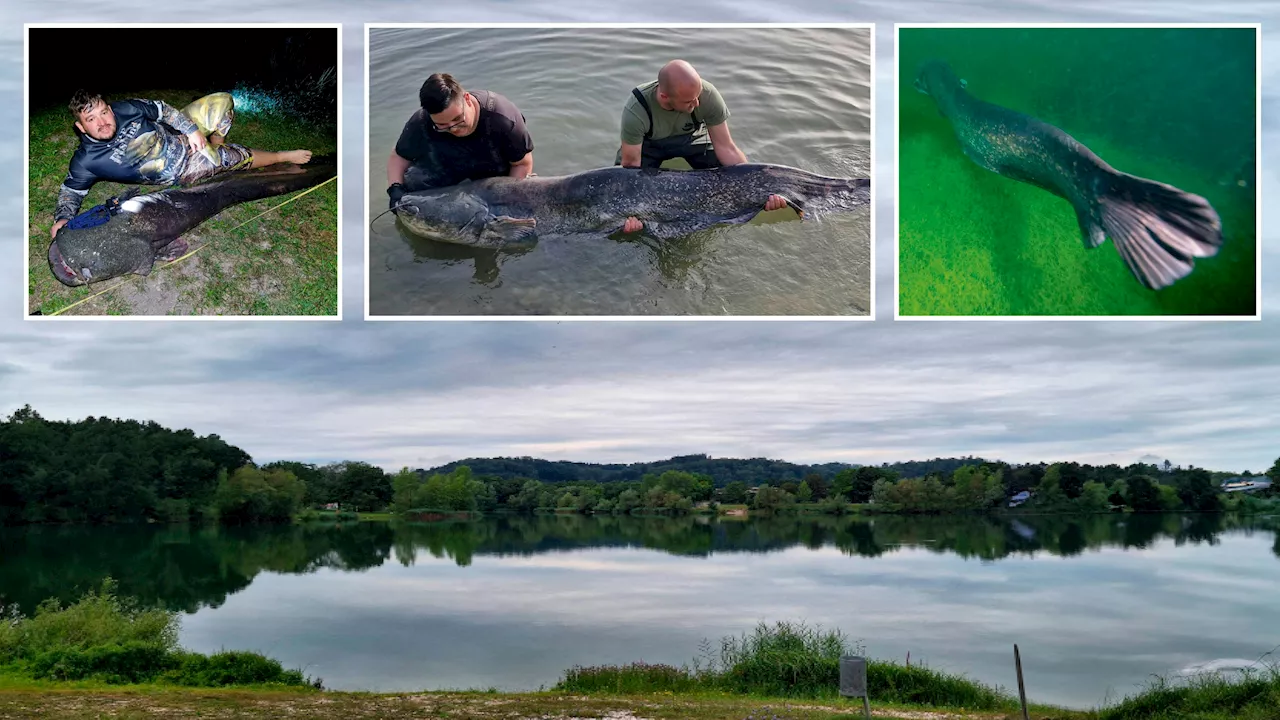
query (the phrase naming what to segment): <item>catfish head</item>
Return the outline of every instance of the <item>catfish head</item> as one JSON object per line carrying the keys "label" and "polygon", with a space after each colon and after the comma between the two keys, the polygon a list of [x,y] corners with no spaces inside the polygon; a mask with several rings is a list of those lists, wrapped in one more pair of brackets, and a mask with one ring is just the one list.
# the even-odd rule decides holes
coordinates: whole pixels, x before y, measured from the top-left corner
{"label": "catfish head", "polygon": [[478,247],[499,248],[507,245],[532,242],[536,237],[535,218],[516,218],[504,215],[494,215],[487,203],[460,185],[447,188],[423,191],[404,195],[396,209],[397,215],[406,228],[416,235],[441,242]]}
{"label": "catfish head", "polygon": [[124,217],[117,217],[102,225],[79,230],[63,227],[49,246],[48,257],[50,269],[55,277],[65,285],[74,287],[99,282],[130,273],[145,275],[150,272],[155,257],[152,242]]}
{"label": "catfish head", "polygon": [[928,59],[920,64],[914,82],[914,86],[917,92],[939,99],[947,96],[954,92],[956,88],[967,88],[967,82],[957,77],[951,67],[944,61],[937,59]]}

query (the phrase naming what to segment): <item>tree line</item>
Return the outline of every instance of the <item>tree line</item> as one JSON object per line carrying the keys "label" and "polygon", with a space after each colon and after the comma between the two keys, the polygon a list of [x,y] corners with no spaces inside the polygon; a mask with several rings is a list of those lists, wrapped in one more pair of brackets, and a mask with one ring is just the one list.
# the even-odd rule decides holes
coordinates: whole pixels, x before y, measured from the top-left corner
{"label": "tree line", "polygon": [[[652,464],[600,465],[503,458],[476,461],[476,467],[455,463],[435,472],[405,468],[393,476],[367,462],[347,461],[322,465],[280,461],[258,466],[246,452],[213,435],[199,437],[190,430],[171,430],[154,423],[91,417],[78,421],[49,421],[26,405],[0,424],[0,524],[34,523],[218,521],[231,524],[290,520],[306,507],[362,512],[389,510],[401,514],[443,512],[564,512],[599,515],[686,514],[703,505],[744,505],[763,515],[803,508],[839,515],[861,504],[874,511],[900,513],[985,512],[1007,509],[1010,498],[1026,490],[1030,497],[1019,508],[1035,512],[1174,511],[1218,512],[1253,500],[1221,493],[1219,484],[1230,473],[1152,464],[1092,466],[1072,463],[1014,465],[977,458],[945,459],[877,466],[826,465],[807,466],[763,460],[714,459],[704,455],[683,456]],[[1280,480],[1280,458],[1267,474]],[[580,479],[583,467],[600,471]],[[517,474],[529,468],[540,478]]]}

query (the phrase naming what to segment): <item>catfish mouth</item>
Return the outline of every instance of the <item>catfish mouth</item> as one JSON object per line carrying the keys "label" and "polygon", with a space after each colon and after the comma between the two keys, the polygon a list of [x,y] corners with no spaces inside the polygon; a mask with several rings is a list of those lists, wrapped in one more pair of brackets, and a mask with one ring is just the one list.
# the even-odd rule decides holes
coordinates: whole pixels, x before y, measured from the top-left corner
{"label": "catfish mouth", "polygon": [[433,214],[429,215],[419,203],[409,202],[400,206],[396,217],[415,235],[431,240],[456,245],[475,245],[486,223],[487,213],[481,209],[460,226],[442,220]]}
{"label": "catfish mouth", "polygon": [[88,284],[86,280],[81,278],[67,263],[55,240],[51,242],[48,254],[50,268],[56,278],[65,285],[72,287],[80,286]]}

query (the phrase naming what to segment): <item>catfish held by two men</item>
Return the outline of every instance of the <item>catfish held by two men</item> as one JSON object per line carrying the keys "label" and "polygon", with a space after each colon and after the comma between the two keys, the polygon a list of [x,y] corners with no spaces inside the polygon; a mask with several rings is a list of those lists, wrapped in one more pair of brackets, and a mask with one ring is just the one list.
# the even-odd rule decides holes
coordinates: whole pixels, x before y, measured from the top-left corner
{"label": "catfish held by two men", "polygon": [[439,241],[481,247],[500,247],[514,243],[528,243],[540,236],[580,234],[607,235],[622,229],[628,216],[643,220],[645,231],[663,240],[678,237],[717,225],[746,223],[759,213],[772,193],[780,195],[804,218],[831,212],[854,210],[869,203],[870,179],[827,177],[780,165],[745,163],[731,166],[688,171],[609,167],[559,177],[493,178],[405,194],[395,209],[402,223],[413,233]]}
{"label": "catfish held by two men", "polygon": [[317,185],[337,175],[336,157],[314,157],[307,165],[281,164],[234,174],[221,179],[183,189],[173,188],[143,195],[127,195],[108,201],[105,206],[83,213],[59,231],[49,248],[49,265],[55,277],[65,285],[78,286],[101,281],[131,273],[148,276],[156,260],[174,260],[187,250],[187,242],[179,237],[231,205],[277,196]]}
{"label": "catfish held by two men", "polygon": [[966,85],[944,61],[930,59],[920,66],[914,87],[934,100],[939,112],[949,121],[965,153],[975,164],[1009,178],[1038,186],[1068,200],[1074,208],[1086,248],[1097,248],[1110,236],[1127,267],[1145,287],[1158,291],[1191,273],[1195,258],[1215,256],[1223,242],[1219,216],[1205,199],[1169,185],[1123,173],[1115,169],[1061,129],[1018,112],[980,100],[967,92]]}

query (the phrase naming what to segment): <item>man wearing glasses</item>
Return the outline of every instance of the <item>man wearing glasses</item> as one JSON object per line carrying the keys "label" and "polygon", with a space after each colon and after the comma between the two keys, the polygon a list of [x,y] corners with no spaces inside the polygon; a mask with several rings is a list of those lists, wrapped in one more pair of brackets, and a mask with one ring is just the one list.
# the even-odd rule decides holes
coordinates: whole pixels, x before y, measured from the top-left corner
{"label": "man wearing glasses", "polygon": [[506,176],[522,179],[531,174],[533,166],[533,143],[522,114],[512,102],[498,93],[481,90],[467,92],[450,74],[436,73],[427,78],[419,93],[421,108],[411,116],[387,162],[389,205],[394,209],[404,194],[429,188],[450,186],[466,180],[477,180],[489,177]]}

